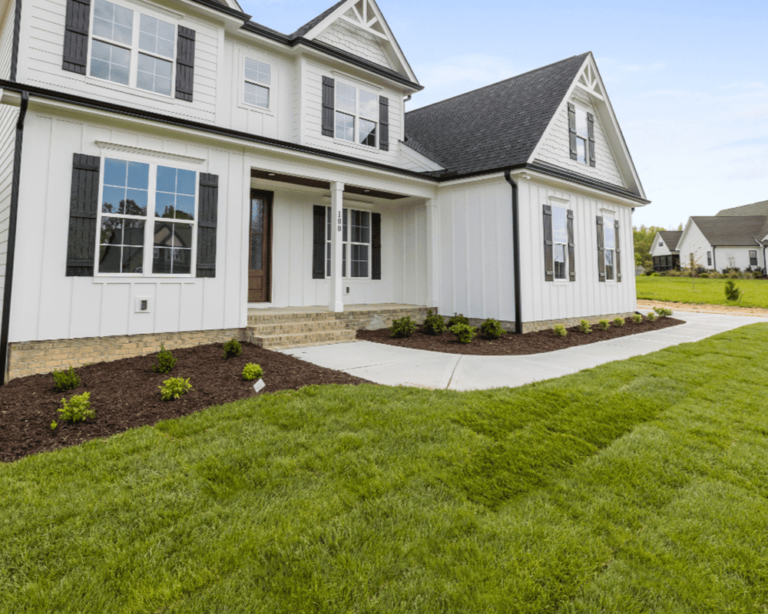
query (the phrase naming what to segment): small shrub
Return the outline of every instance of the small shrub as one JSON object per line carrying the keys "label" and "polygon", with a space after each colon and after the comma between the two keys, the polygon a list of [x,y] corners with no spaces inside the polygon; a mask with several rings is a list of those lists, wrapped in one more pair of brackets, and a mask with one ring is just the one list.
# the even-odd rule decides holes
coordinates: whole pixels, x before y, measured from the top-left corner
{"label": "small shrub", "polygon": [[610,326],[610,324],[609,320],[605,319],[601,319],[598,323],[598,328],[603,331],[608,330]]}
{"label": "small shrub", "polygon": [[553,327],[553,331],[555,335],[560,337],[564,337],[567,335],[567,331],[566,327],[562,324],[557,324]]}
{"label": "small shrub", "polygon": [[589,321],[583,319],[580,321],[579,328],[580,332],[585,333],[583,334],[588,334],[592,333],[592,329],[590,324]]}
{"label": "small shrub", "polygon": [[236,357],[240,356],[242,352],[242,348],[240,342],[234,338],[226,342],[223,346],[224,354],[224,358],[227,359]]}
{"label": "small shrub", "polygon": [[193,390],[188,378],[170,378],[163,382],[163,386],[159,386],[161,393],[161,397],[163,401],[175,400],[176,399],[190,391]]}
{"label": "small shrub", "polygon": [[652,311],[648,313],[646,317],[649,322],[653,322],[656,320],[657,316],[658,315],[654,312]]}
{"label": "small shrub", "polygon": [[612,322],[614,327],[623,327],[625,324],[625,319],[621,317],[616,317]]}
{"label": "small shrub", "polygon": [[53,371],[54,385],[55,392],[65,392],[69,390],[72,390],[80,386],[81,381],[71,365],[67,371]]}
{"label": "small shrub", "polygon": [[706,279],[709,278],[709,274],[707,273],[701,273],[697,276],[700,278]]}
{"label": "small shrub", "polygon": [[444,333],[447,329],[445,321],[443,317],[435,313],[431,310],[428,310],[422,329],[423,332],[430,335],[438,335]]}
{"label": "small shrub", "polygon": [[636,324],[640,324],[643,322],[643,318],[642,315],[638,314],[634,314],[632,317],[633,322]]}
{"label": "small shrub", "polygon": [[658,277],[661,275],[657,272],[654,272],[649,276],[654,277]]}
{"label": "small shrub", "polygon": [[51,423],[50,427],[52,431],[55,431],[58,425],[56,421],[55,420]]}
{"label": "small shrub", "polygon": [[165,349],[163,344],[161,344],[161,349],[157,356],[156,362],[152,368],[155,373],[168,373],[175,367],[177,360],[172,354],[171,352]]}
{"label": "small shrub", "polygon": [[263,377],[263,370],[260,365],[253,363],[247,363],[243,369],[242,375],[242,379],[246,381],[252,381],[260,379]]}
{"label": "small shrub", "polygon": [[727,300],[732,301],[737,301],[741,296],[741,292],[738,288],[733,280],[729,279],[725,285],[725,295]]}
{"label": "small shrub", "polygon": [[480,333],[488,339],[495,340],[508,333],[503,329],[499,321],[490,317],[482,323],[480,327]]}
{"label": "small shrub", "polygon": [[469,326],[469,319],[462,314],[458,314],[454,313],[454,314],[449,320],[447,325],[449,329],[458,324],[463,324]]}
{"label": "small shrub", "polygon": [[672,314],[672,310],[671,310],[667,308],[655,307],[657,308],[654,308],[655,313],[661,318],[663,318],[670,317]]}
{"label": "small shrub", "polygon": [[88,418],[95,418],[95,411],[91,408],[89,391],[81,394],[72,396],[70,400],[62,399],[62,407],[57,410],[61,415],[61,419],[68,422],[75,423],[84,421]]}
{"label": "small shrub", "polygon": [[462,343],[470,343],[474,338],[478,334],[475,328],[467,324],[457,324],[449,328],[451,333],[455,335],[458,341]]}
{"label": "small shrub", "polygon": [[410,337],[417,328],[416,322],[412,320],[410,316],[405,316],[405,317],[393,320],[393,324],[390,330],[392,338],[401,338]]}

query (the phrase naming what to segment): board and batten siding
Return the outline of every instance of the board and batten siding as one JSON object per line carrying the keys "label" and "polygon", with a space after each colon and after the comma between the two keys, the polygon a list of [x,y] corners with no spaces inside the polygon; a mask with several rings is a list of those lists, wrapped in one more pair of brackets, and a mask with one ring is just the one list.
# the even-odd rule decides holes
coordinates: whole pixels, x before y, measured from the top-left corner
{"label": "board and batten siding", "polygon": [[[519,180],[522,301],[523,322],[528,322],[587,317],[633,312],[636,308],[636,299],[631,208],[586,196],[575,191],[565,191],[528,180]],[[542,205],[551,205],[573,210],[576,265],[576,281],[545,281]],[[598,282],[597,232],[597,216],[613,216],[620,224],[622,282]]]}
{"label": "board and batten siding", "polygon": [[471,318],[494,318],[504,321],[515,321],[513,250],[512,203],[511,187],[502,179],[495,178],[491,180],[441,187],[437,199],[437,214],[439,221],[439,312],[445,315],[460,313]]}
{"label": "board and batten siding", "polygon": [[[306,61],[304,65],[305,73],[303,79],[304,113],[300,121],[304,123],[303,144],[397,167],[400,161],[399,144],[403,137],[403,110],[402,95],[393,89],[381,87],[370,81],[364,81],[327,68],[312,61]],[[322,76],[328,76],[337,82],[342,82],[377,95],[387,97],[389,101],[389,151],[382,150],[322,135]]]}
{"label": "board and batten siding", "polygon": [[18,108],[0,104],[0,319],[2,315],[3,304],[1,299],[5,286],[6,265],[8,241],[9,219],[14,164],[16,127],[19,112]]}
{"label": "board and batten siding", "polygon": [[212,124],[216,124],[216,101],[218,82],[220,43],[219,26],[189,14],[184,15],[147,2],[136,2],[132,0],[118,0],[118,4],[137,12],[147,14],[171,23],[176,27],[180,24],[196,31],[193,102],[180,101],[173,96],[166,96],[61,69],[65,30],[66,0],[24,0],[24,24],[20,48],[24,50],[19,59],[19,81],[91,98]]}
{"label": "board and batten siding", "polygon": [[626,187],[607,139],[599,117],[587,94],[576,87],[569,101],[574,103],[584,108],[595,116],[594,128],[595,136],[596,166],[592,167],[588,164],[584,164],[570,158],[568,111],[567,104],[563,104],[559,110],[554,121],[544,136],[536,159],[614,185]]}
{"label": "board and batten siding", "polygon": [[[26,116],[17,236],[25,238],[16,244],[16,278],[25,281],[14,287],[10,342],[237,328],[245,327],[247,278],[245,255],[247,223],[246,202],[249,177],[242,151],[218,149],[167,137],[156,130],[128,131],[96,119],[88,122],[30,110]],[[205,279],[190,277],[148,278],[104,277],[65,277],[73,153],[146,161],[128,152],[101,150],[95,141],[116,143],[168,154],[192,156],[204,160],[194,170],[219,175],[219,197],[216,278]],[[136,297],[148,297],[153,304],[150,313],[135,313]],[[175,160],[158,156],[153,162],[173,166]]]}
{"label": "board and batten siding", "polygon": [[[426,300],[426,263],[423,251],[426,240],[426,216],[424,206],[394,206],[382,205],[360,207],[353,202],[345,202],[345,208],[365,210],[381,214],[382,250],[382,280],[344,279],[343,284],[343,303],[350,304],[404,303],[423,305]],[[273,209],[273,225],[272,302],[264,307],[311,306],[327,306],[330,299],[330,281],[312,279],[313,225],[313,205],[330,206],[330,200],[312,192],[292,189],[274,190]]]}
{"label": "board and batten siding", "polygon": [[0,79],[9,79],[11,69],[13,45],[13,35],[15,20],[16,0],[11,0],[6,10],[2,27],[0,31]]}

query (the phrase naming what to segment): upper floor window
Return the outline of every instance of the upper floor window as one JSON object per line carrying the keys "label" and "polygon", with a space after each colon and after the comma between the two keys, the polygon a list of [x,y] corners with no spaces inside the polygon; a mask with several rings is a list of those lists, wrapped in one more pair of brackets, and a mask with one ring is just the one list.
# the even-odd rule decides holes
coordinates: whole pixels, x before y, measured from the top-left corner
{"label": "upper floor window", "polygon": [[376,148],[377,140],[379,105],[379,96],[340,82],[336,86],[336,113],[335,134],[337,138]]}
{"label": "upper floor window", "polygon": [[588,164],[588,152],[589,132],[587,116],[587,112],[579,107],[576,107],[576,143],[577,161],[584,164]]}
{"label": "upper floor window", "polygon": [[613,217],[605,217],[604,222],[604,243],[605,273],[606,280],[614,280],[616,248],[615,225]]}
{"label": "upper floor window", "polygon": [[96,0],[93,4],[93,22],[91,46],[90,71],[91,76],[165,95],[171,96],[176,48],[176,29],[174,25],[151,16],[139,13],[105,0]]}
{"label": "upper floor window", "polygon": [[245,58],[245,74],[244,103],[268,109],[270,105],[271,67],[269,64],[248,58]]}

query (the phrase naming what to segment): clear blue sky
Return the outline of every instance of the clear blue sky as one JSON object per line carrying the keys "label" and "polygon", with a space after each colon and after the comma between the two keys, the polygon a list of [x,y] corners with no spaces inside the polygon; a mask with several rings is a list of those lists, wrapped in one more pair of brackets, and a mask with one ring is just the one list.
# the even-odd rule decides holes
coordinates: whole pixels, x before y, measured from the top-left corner
{"label": "clear blue sky", "polygon": [[[709,0],[645,0],[637,2],[594,0],[590,3],[559,0],[540,3],[481,0],[379,0],[380,7],[425,90],[413,98],[409,109],[431,103],[589,50],[593,52],[645,188],[653,204],[635,212],[635,223],[673,228],[692,215],[714,215],[719,209],[768,199],[768,3],[763,0],[720,2]],[[242,7],[258,22],[288,34],[333,4],[335,0],[241,0]]]}

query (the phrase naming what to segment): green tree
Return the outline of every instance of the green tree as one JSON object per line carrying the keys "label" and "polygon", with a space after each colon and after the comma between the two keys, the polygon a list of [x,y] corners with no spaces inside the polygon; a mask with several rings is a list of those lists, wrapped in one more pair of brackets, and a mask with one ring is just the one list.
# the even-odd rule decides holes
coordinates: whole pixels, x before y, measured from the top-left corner
{"label": "green tree", "polygon": [[665,228],[653,226],[648,227],[642,225],[638,227],[633,227],[633,233],[635,256],[635,262],[636,266],[642,266],[647,270],[653,269],[653,261],[650,252],[655,236],[657,232],[666,230]]}

